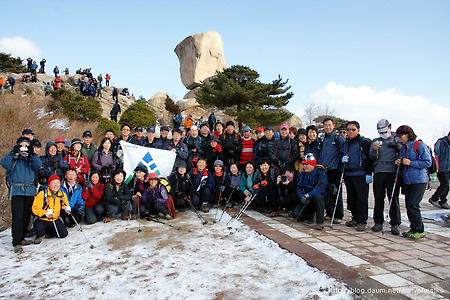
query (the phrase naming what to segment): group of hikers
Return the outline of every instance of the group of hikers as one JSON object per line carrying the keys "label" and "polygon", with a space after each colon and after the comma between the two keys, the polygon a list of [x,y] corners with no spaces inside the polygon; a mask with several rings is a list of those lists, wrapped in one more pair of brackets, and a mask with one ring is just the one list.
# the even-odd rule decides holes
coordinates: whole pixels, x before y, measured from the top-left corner
{"label": "group of hikers", "polygon": [[[419,207],[431,173],[436,166],[431,149],[417,138],[412,128],[406,125],[399,126],[394,132],[389,121],[383,118],[376,124],[379,136],[372,140],[360,135],[360,124],[356,121],[350,121],[336,131],[334,119],[326,118],[323,122],[323,133],[314,125],[298,129],[282,124],[277,133],[273,126],[257,127],[254,131],[246,124],[239,133],[233,121],[210,123],[206,122],[186,128],[161,126],[158,138],[154,126],[132,128],[128,123],[121,126],[120,136],[116,137],[112,129],[106,130],[97,148],[93,143],[93,133],[87,129],[80,138],[74,138],[70,141],[60,137],[46,143],[45,154],[41,155],[41,144],[30,129],[25,129],[11,150],[0,162],[6,171],[12,210],[12,238],[15,252],[23,251],[22,246],[32,243],[41,243],[44,237],[66,237],[68,228],[83,222],[90,225],[99,221],[110,222],[119,219],[163,218],[169,220],[187,208],[207,212],[213,207],[246,205],[275,217],[284,211],[298,221],[310,223],[318,230],[323,230],[325,220],[330,220],[331,224],[340,224],[344,217],[342,185],[346,186],[346,203],[352,218],[344,224],[359,231],[367,230],[369,186],[372,182],[375,201],[372,231],[383,231],[385,204],[389,211],[391,233],[398,236],[401,220],[399,194],[404,194],[410,230],[403,232],[403,236],[416,239],[426,236]],[[127,175],[123,168],[123,153],[120,140],[145,147],[174,151],[176,155],[172,173],[165,179],[141,165],[136,166],[132,179],[125,183]],[[450,137],[450,133],[436,142],[435,153],[439,163],[438,176],[440,185],[429,202],[439,208],[450,209],[447,200],[449,177]],[[29,227],[32,214],[34,219],[31,233]],[[34,240],[25,239],[34,235]]]}

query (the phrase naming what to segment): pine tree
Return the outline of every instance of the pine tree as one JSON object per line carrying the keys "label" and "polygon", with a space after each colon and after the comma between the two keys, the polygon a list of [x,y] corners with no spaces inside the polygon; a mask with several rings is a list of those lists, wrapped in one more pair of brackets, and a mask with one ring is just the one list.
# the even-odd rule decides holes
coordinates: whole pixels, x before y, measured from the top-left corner
{"label": "pine tree", "polygon": [[215,76],[209,79],[201,85],[199,90],[196,94],[197,101],[201,104],[214,105],[220,109],[224,109],[226,114],[236,117],[239,124],[239,129],[242,129],[242,123],[252,126],[271,125],[278,125],[292,116],[292,114],[282,108],[287,105],[294,94],[287,91],[292,87],[286,86],[289,80],[283,81],[280,75],[271,83],[263,83],[259,81],[259,73],[245,66],[235,65],[220,72]]}
{"label": "pine tree", "polygon": [[22,73],[27,71],[27,68],[22,65],[23,60],[19,57],[15,58],[11,57],[11,54],[7,54],[2,52],[0,54],[0,68],[3,72]]}

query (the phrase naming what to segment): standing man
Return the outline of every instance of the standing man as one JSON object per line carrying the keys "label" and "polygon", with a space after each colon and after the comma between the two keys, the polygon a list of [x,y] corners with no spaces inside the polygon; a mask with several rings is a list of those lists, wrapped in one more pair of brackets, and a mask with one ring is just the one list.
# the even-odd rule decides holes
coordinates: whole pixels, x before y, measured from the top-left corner
{"label": "standing man", "polygon": [[266,126],[264,130],[264,135],[262,138],[258,140],[258,142],[255,146],[255,158],[257,163],[259,164],[259,161],[265,159],[270,159],[270,152],[275,142],[274,133],[274,128],[271,126]]}
{"label": "standing man", "polygon": [[446,209],[450,209],[450,206],[447,202],[447,197],[449,190],[450,164],[450,130],[447,136],[442,138],[438,139],[434,146],[434,150],[437,157],[438,165],[438,171],[437,176],[440,184],[433,195],[428,201],[434,206]]}
{"label": "standing man", "polygon": [[39,73],[44,74],[45,74],[45,66],[46,60],[44,57],[40,62],[40,68]]}
{"label": "standing man", "polygon": [[242,165],[246,164],[244,163],[250,160],[254,161],[254,149],[255,141],[251,136],[251,130],[250,126],[246,125],[245,125],[242,130],[243,134],[242,141],[242,151],[240,155],[239,163]]}
{"label": "standing man", "polygon": [[160,140],[161,149],[165,150],[169,150],[170,138],[169,140],[168,135],[170,130],[169,126],[165,125],[162,125],[160,129],[160,135],[159,142]]}
{"label": "standing man", "polygon": [[295,162],[299,159],[299,149],[298,145],[295,140],[289,137],[289,126],[286,124],[282,124],[280,127],[280,138],[275,141],[270,152],[270,157],[271,161],[275,168],[279,169],[284,166],[289,165],[293,167]]}
{"label": "standing man", "polygon": [[59,69],[56,65],[53,71],[53,72],[56,78],[57,76],[58,78],[59,73]]}
{"label": "standing man", "polygon": [[158,138],[156,138],[156,136],[155,131],[156,131],[154,126],[148,126],[146,130],[146,137],[144,141],[144,145],[145,147],[161,149],[161,145]]}
{"label": "standing man", "polygon": [[226,131],[219,137],[219,141],[220,141],[224,151],[225,157],[224,165],[228,168],[232,162],[236,162],[239,161],[240,154],[243,148],[242,145],[242,140],[239,134],[235,130],[235,125],[233,121],[226,121]]}
{"label": "standing man", "polygon": [[106,74],[106,78],[105,76],[106,82],[106,86],[109,86],[111,76],[107,73]]}
{"label": "standing man", "polygon": [[369,185],[372,181],[372,163],[369,157],[370,140],[365,138],[360,135],[360,124],[356,121],[351,121],[346,123],[346,128],[348,139],[344,142],[343,151],[342,163],[345,164],[345,169],[344,178],[347,190],[347,203],[352,214],[352,220],[347,222],[346,225],[350,227],[356,227],[356,231],[365,231],[368,217],[368,199]]}
{"label": "standing man", "polygon": [[31,209],[36,192],[35,175],[41,166],[41,161],[38,155],[35,155],[33,148],[29,139],[25,137],[22,137],[17,140],[17,144],[13,148],[0,162],[0,163],[6,171],[6,180],[8,188],[8,194],[11,201],[12,223],[11,232],[12,230],[12,242],[15,254],[23,251],[22,246],[31,243],[24,239],[26,235],[31,215]]}
{"label": "standing man", "polygon": [[345,141],[344,137],[335,131],[335,124],[333,118],[325,118],[323,122],[323,127],[325,134],[321,147],[318,163],[327,168],[328,187],[327,188],[329,192],[325,198],[326,219],[331,220],[334,210],[335,212],[335,217],[333,221],[334,224],[340,224],[344,216],[343,200],[342,193],[339,193],[339,197],[337,201],[337,205],[335,208],[336,202],[337,190],[340,184],[340,180],[342,173],[340,169],[341,155],[341,150]]}
{"label": "standing man", "polygon": [[208,123],[210,131],[211,132],[213,132],[215,123],[216,123],[216,118],[214,112],[213,112],[209,115],[208,119]]}
{"label": "standing man", "polygon": [[94,153],[97,151],[97,147],[92,143],[93,136],[91,131],[89,130],[85,130],[87,131],[84,131],[82,136],[83,140],[82,146],[81,153],[85,155],[88,160],[90,165],[92,165],[92,160],[94,156]]}
{"label": "standing man", "polygon": [[98,81],[100,86],[100,90],[102,88],[102,84],[103,78],[101,73],[97,78]]}
{"label": "standing man", "polygon": [[[374,178],[373,187],[375,202],[373,216],[375,224],[372,228],[372,231],[378,232],[383,229],[384,217],[384,200],[387,194],[390,211],[389,210],[391,229],[391,233],[395,235],[400,235],[399,226],[401,223],[401,219],[399,201],[399,192],[401,184],[397,181],[394,196],[392,193],[396,179],[399,177],[397,171],[398,166],[394,165],[401,147],[391,134],[391,125],[387,119],[382,119],[378,121],[377,126],[379,137],[373,140],[369,154],[374,166]],[[391,199],[391,194],[394,197]]]}

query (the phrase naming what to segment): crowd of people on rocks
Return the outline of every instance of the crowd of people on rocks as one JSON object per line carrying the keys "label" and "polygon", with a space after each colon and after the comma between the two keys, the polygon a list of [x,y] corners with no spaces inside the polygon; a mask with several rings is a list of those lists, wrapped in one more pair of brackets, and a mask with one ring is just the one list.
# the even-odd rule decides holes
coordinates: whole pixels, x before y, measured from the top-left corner
{"label": "crowd of people on rocks", "polygon": [[[381,119],[375,125],[380,135],[372,140],[360,135],[360,123],[351,120],[336,130],[333,118],[323,120],[323,133],[314,125],[297,129],[281,123],[277,132],[273,126],[258,127],[254,130],[245,124],[239,133],[233,121],[217,121],[212,113],[207,121],[195,124],[189,115],[182,128],[178,119],[173,129],[166,125],[160,127],[159,137],[154,126],[132,128],[129,124],[122,124],[120,134],[107,129],[98,146],[94,145],[92,131],[86,130],[81,136],[70,139],[59,137],[42,145],[30,129],[25,129],[11,150],[0,162],[6,171],[12,210],[12,235],[14,251],[23,252],[22,246],[32,243],[41,243],[44,237],[65,237],[68,233],[67,228],[81,223],[92,224],[99,221],[110,222],[119,219],[163,218],[169,220],[188,208],[207,212],[213,207],[231,207],[246,204],[273,217],[285,212],[298,221],[310,223],[318,230],[323,230],[326,219],[332,224],[340,224],[344,218],[343,183],[346,188],[346,205],[350,212],[350,219],[345,225],[365,232],[368,221],[368,205],[369,187],[372,182],[375,202],[372,231],[384,231],[386,207],[389,211],[390,227],[392,235],[399,235],[401,220],[399,194],[405,194],[405,205],[411,228],[401,235],[415,239],[425,237],[420,206],[431,173],[436,172],[435,155],[439,163],[437,173],[440,185],[429,202],[436,207],[450,209],[447,199],[450,165],[450,132],[434,144],[435,156],[429,147],[418,138],[410,126],[401,125],[394,131],[389,120]],[[120,140],[144,147],[173,151],[177,155],[172,173],[163,179],[143,165],[137,165],[131,180],[126,183],[127,175],[123,169],[123,153]],[[33,219],[31,233],[29,226],[31,215]],[[34,235],[34,241],[25,238]]]}

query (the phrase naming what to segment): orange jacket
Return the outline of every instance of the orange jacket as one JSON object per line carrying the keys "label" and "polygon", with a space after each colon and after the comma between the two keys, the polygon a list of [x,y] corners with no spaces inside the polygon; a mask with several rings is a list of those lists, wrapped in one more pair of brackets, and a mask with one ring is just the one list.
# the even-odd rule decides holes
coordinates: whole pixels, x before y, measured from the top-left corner
{"label": "orange jacket", "polygon": [[186,129],[190,128],[193,124],[193,122],[192,118],[188,117],[185,122],[185,127]]}

